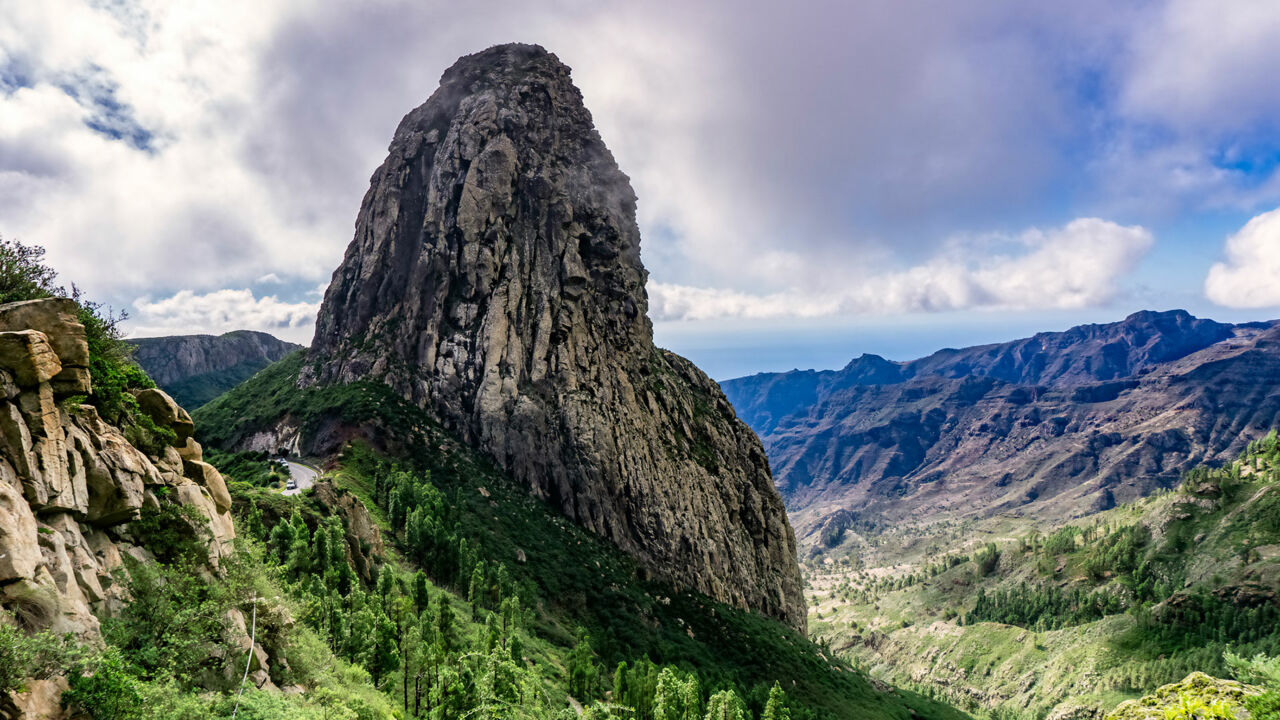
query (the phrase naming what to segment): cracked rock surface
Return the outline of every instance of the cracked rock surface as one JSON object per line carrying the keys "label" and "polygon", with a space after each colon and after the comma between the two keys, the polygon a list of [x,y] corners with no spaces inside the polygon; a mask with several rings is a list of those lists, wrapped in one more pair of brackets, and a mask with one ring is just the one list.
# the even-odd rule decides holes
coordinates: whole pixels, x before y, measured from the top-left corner
{"label": "cracked rock surface", "polygon": [[327,291],[302,384],[335,384],[374,377],[424,409],[564,513],[636,557],[658,578],[805,628],[805,611],[792,531],[759,440],[736,416],[717,385],[687,360],[653,346],[634,192],[599,136],[565,65],[538,46],[504,45],[462,58],[446,72],[431,99],[404,117],[362,203],[353,240]]}

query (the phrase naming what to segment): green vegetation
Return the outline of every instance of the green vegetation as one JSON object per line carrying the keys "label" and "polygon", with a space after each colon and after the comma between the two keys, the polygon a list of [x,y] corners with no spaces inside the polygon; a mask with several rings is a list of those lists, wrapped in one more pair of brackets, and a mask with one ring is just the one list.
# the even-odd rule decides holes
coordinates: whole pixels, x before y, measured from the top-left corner
{"label": "green vegetation", "polygon": [[171,429],[157,427],[139,407],[132,392],[156,386],[131,359],[131,348],[123,340],[119,325],[127,316],[101,304],[85,299],[74,285],[69,289],[56,284],[57,272],[44,263],[45,250],[38,246],[0,239],[0,302],[4,303],[55,297],[71,297],[79,306],[78,319],[85,327],[89,353],[89,366],[93,389],[91,395],[82,402],[94,406],[103,419],[122,428],[130,441],[142,448],[153,450],[174,439]]}
{"label": "green vegetation", "polygon": [[219,468],[223,473],[237,481],[260,487],[279,487],[289,476],[289,471],[283,463],[270,457],[266,452],[226,452],[213,448],[205,448],[204,453],[205,460]]}
{"label": "green vegetation", "polygon": [[187,409],[196,409],[219,397],[230,389],[247,380],[269,364],[260,359],[250,359],[227,368],[186,378],[170,385],[165,388],[177,402]]}
{"label": "green vegetation", "polygon": [[16,241],[0,239],[0,304],[48,297],[63,294],[63,289],[56,285],[57,272],[44,263],[45,250],[38,246],[30,246]]}
{"label": "green vegetation", "polygon": [[[584,703],[595,700],[594,717],[650,718],[669,701],[662,684],[646,685],[645,677],[678,674],[687,688],[681,710],[702,719],[699,677],[672,667],[659,667],[646,660],[621,665],[610,688],[586,632],[578,628],[574,644],[561,646],[531,630],[535,615],[524,597],[530,589],[518,586],[504,564],[491,565],[468,539],[457,534],[458,523],[430,481],[401,470],[369,451],[358,446],[348,452],[347,481],[371,484],[398,540],[430,543],[405,546],[426,563],[416,568],[394,556],[381,558],[380,568],[363,580],[347,558],[359,540],[348,536],[338,516],[323,514],[313,507],[235,483],[238,505],[245,511],[240,526],[264,539],[293,596],[305,609],[299,617],[327,642],[332,653],[367,669],[374,684],[383,690],[406,717],[459,718],[463,717],[552,718],[567,710],[570,693]],[[626,688],[620,702],[608,694],[613,688]],[[725,689],[724,697],[740,698],[734,689]],[[783,708],[786,702],[780,694],[775,704]],[[422,540],[422,527],[432,528]]]}
{"label": "green vegetation", "polygon": [[383,384],[366,381],[344,385],[307,389],[297,388],[298,377],[305,361],[305,351],[297,351],[253,376],[250,380],[199,409],[193,414],[203,443],[213,448],[232,448],[247,434],[273,425],[281,419],[290,419],[299,426],[304,436],[313,436],[324,422],[334,422],[354,427],[375,422],[389,430],[389,440],[409,445],[421,443],[420,432],[425,421],[421,412],[407,403]]}
{"label": "green vegetation", "polygon": [[142,563],[128,557],[120,581],[126,583],[133,600],[115,616],[103,618],[104,647],[79,645],[73,638],[44,633],[30,634],[18,628],[17,619],[0,617],[0,689],[18,689],[23,678],[41,679],[65,674],[70,683],[62,703],[97,720],[188,720],[231,716],[247,654],[227,634],[245,630],[232,621],[232,615],[252,620],[258,645],[270,652],[272,678],[280,684],[296,684],[309,690],[296,696],[246,687],[238,716],[268,720],[300,718],[345,718],[365,720],[393,717],[390,703],[374,688],[366,671],[334,657],[310,629],[291,620],[304,609],[283,592],[279,572],[256,543],[239,541],[236,554],[222,560],[219,574],[209,574],[204,560],[187,554],[170,562]]}
{"label": "green vegetation", "polygon": [[[340,423],[347,428],[368,423],[389,429],[378,438],[394,450],[395,460],[359,442],[346,447],[333,477],[339,489],[354,494],[373,513],[394,550],[383,561],[390,571],[383,594],[383,572],[378,570],[374,603],[331,595],[325,580],[298,580],[312,594],[306,605],[341,614],[371,613],[373,631],[382,626],[378,608],[385,605],[388,627],[399,628],[381,660],[377,651],[343,646],[342,634],[329,635],[339,656],[366,659],[372,676],[398,687],[403,712],[405,667],[409,667],[409,711],[417,707],[419,657],[434,657],[439,666],[476,683],[494,666],[517,687],[528,687],[545,709],[563,708],[569,695],[588,709],[586,717],[646,720],[657,717],[734,717],[740,707],[748,718],[763,717],[776,684],[773,718],[843,718],[962,717],[949,709],[910,693],[885,693],[875,690],[863,675],[780,623],[656,583],[630,557],[558,514],[381,385],[359,383],[335,388],[299,389],[296,381],[305,361],[300,353],[281,361],[197,412],[197,427],[206,446],[230,446],[253,431],[287,417],[308,433]],[[321,514],[307,510],[307,494],[296,501],[229,482],[245,524],[275,528],[266,542],[273,550],[320,545]],[[431,628],[447,603],[460,639],[442,650]],[[526,663],[497,663],[505,643],[521,645]],[[689,698],[669,714],[657,690],[670,699],[677,683]],[[465,683],[449,682],[466,702],[485,702]],[[328,617],[317,626],[348,628],[353,621]],[[295,508],[310,534],[305,538],[293,515]],[[505,625],[509,605],[520,611]],[[276,557],[289,568],[291,554]],[[424,680],[422,702],[431,695]]]}
{"label": "green vegetation", "polygon": [[1255,689],[1237,682],[1217,679],[1200,672],[1193,672],[1180,682],[1164,685],[1143,698],[1124,702],[1106,715],[1106,720],[1237,720],[1244,715],[1244,707],[1251,696],[1257,694]]}
{"label": "green vegetation", "polygon": [[[1221,468],[1196,468],[1178,487],[1041,534],[1026,520],[1009,515],[980,521],[864,530],[807,565],[813,632],[825,642],[850,649],[850,656],[887,680],[976,710],[1017,717],[1040,717],[1061,704],[1103,709],[1182,679],[1194,671],[1225,675],[1224,651],[1275,656],[1280,649],[1280,442],[1274,432],[1250,445],[1238,460]],[[836,555],[843,552],[857,553],[856,562]],[[911,678],[930,678],[914,686]]]}
{"label": "green vegetation", "polygon": [[961,623],[994,622],[1016,625],[1042,631],[1059,629],[1094,621],[1125,610],[1124,602],[1118,597],[1104,590],[1092,591],[1079,587],[1067,590],[1051,585],[1030,585],[1022,583],[1012,588],[999,588],[990,594],[980,588],[972,611],[962,617]]}
{"label": "green vegetation", "polygon": [[1251,720],[1280,720],[1280,657],[1270,657],[1260,654],[1248,659],[1232,653],[1226,653],[1225,661],[1239,681],[1260,687],[1261,693],[1246,698],[1245,706],[1249,713]]}

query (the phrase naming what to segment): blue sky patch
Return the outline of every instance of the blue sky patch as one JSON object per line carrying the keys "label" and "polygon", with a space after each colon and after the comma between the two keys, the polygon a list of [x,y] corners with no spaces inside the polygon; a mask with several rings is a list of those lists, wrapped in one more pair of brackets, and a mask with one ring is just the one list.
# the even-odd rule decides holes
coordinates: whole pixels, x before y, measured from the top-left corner
{"label": "blue sky patch", "polygon": [[135,148],[150,153],[155,152],[155,134],[141,125],[134,115],[133,107],[120,101],[117,96],[118,84],[99,67],[92,66],[57,85],[61,90],[91,111],[91,115],[83,122],[92,130],[113,140],[123,141]]}

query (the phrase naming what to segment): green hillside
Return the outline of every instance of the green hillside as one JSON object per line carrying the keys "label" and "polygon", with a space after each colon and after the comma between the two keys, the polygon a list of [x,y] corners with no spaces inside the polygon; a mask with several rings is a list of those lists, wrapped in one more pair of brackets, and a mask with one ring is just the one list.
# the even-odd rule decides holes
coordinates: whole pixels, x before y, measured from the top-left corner
{"label": "green hillside", "polygon": [[[768,712],[770,697],[783,698],[792,718],[960,718],[960,713],[911,693],[876,687],[864,675],[780,623],[652,582],[630,557],[566,520],[380,385],[362,384],[311,390],[295,388],[303,357],[295,354],[200,410],[195,420],[207,445],[226,447],[253,430],[288,415],[307,433],[337,421],[348,427],[378,427],[381,452],[360,441],[347,445],[330,472],[338,488],[359,498],[378,520],[389,546],[375,587],[361,591],[393,597],[376,603],[345,596],[322,579],[298,569],[296,596],[310,607],[327,608],[316,629],[351,626],[335,616],[372,613],[374,626],[397,627],[395,642],[380,650],[349,647],[329,633],[335,653],[366,665],[380,685],[397,689],[403,711],[403,676],[391,659],[369,660],[384,651],[415,668],[422,657],[458,676],[482,676],[479,658],[492,652],[493,623],[503,627],[512,602],[519,608],[517,630],[497,630],[499,646],[518,636],[524,662],[511,659],[507,687],[531,687],[536,703],[519,694],[522,717],[538,717],[574,704],[602,704],[595,717],[654,718],[661,707],[674,707],[689,718],[740,702],[750,717],[782,717]],[[247,525],[262,528],[266,544],[286,567],[299,566],[279,545],[289,539],[265,528],[299,527],[295,510],[310,537],[297,530],[292,541],[314,547],[316,528],[327,522],[309,506],[310,498],[288,499],[246,483],[234,483],[238,511],[257,518]],[[429,614],[448,604],[460,629],[458,644],[440,651],[423,632],[417,641],[401,627],[433,625],[413,601],[419,570],[436,605],[422,605]],[[463,702],[483,704],[481,694]]]}
{"label": "green hillside", "polygon": [[854,527],[830,550],[807,561],[812,633],[875,675],[970,708],[1006,716],[1041,717],[1054,710],[1109,708],[1197,671],[1225,676],[1224,652],[1278,654],[1280,646],[1280,442],[1273,432],[1224,469],[1199,468],[1187,474],[1181,487],[1041,533],[1022,518],[1007,515],[979,523],[910,526],[886,530]]}

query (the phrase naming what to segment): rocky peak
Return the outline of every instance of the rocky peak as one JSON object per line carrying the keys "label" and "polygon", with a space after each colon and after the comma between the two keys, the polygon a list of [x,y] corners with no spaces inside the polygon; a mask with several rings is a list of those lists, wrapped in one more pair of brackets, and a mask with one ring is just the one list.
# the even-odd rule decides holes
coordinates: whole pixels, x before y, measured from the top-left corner
{"label": "rocky peak", "polygon": [[302,384],[344,383],[370,377],[383,380],[575,520],[630,552],[660,578],[804,627],[804,609],[793,536],[758,439],[737,418],[717,386],[688,361],[654,347],[644,287],[647,275],[640,260],[635,194],[595,129],[566,65],[537,45],[504,45],[462,58],[443,75],[438,91],[401,121],[383,164],[375,173],[357,219],[355,236],[326,294]]}

